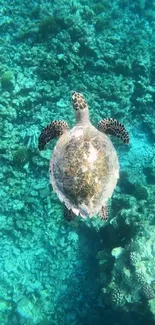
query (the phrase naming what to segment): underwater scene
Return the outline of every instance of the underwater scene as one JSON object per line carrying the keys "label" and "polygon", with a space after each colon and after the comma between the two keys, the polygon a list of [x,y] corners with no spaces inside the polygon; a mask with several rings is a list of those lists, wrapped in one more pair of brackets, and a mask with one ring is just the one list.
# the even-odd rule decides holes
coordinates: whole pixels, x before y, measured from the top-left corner
{"label": "underwater scene", "polygon": [[0,0],[0,251],[0,325],[155,325],[155,73],[155,1],[147,0]]}

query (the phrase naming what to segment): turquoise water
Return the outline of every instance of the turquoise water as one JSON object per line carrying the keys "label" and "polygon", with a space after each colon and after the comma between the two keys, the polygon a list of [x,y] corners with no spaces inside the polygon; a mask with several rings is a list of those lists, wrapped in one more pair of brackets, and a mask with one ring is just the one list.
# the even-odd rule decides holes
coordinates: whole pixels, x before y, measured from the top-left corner
{"label": "turquoise water", "polygon": [[[153,1],[141,0],[108,1],[78,0],[36,1],[26,0],[22,2],[18,0],[0,1],[0,183],[0,325],[133,325],[154,324],[155,320],[155,207],[154,203],[155,191],[155,112],[154,108],[155,96],[155,5]],[[58,119],[66,121],[71,129],[75,122],[71,96],[72,89],[84,94],[90,109],[90,117],[94,127],[102,119],[112,117],[124,124],[130,135],[130,143],[127,147],[116,138],[110,137],[117,151],[120,165],[120,178],[109,204],[109,220],[105,222],[96,217],[90,220],[77,217],[71,223],[65,220],[63,214],[63,206],[53,191],[49,181],[49,161],[57,139],[53,140],[44,151],[38,152],[38,138],[43,128],[52,121]]]}

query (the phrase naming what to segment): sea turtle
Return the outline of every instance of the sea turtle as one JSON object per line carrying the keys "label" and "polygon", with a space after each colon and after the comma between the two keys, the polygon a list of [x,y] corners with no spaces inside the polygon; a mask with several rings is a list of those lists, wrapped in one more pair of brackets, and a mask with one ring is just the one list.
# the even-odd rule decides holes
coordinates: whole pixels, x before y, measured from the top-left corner
{"label": "sea turtle", "polygon": [[111,141],[106,134],[112,134],[122,139],[125,144],[129,144],[129,135],[124,126],[116,120],[111,118],[104,119],[99,122],[97,129],[92,125],[89,118],[89,112],[87,103],[83,95],[74,91],[72,93],[73,106],[76,120],[76,124],[70,131],[67,122],[60,120],[56,120],[52,122],[43,129],[39,137],[38,146],[39,150],[43,150],[48,142],[54,138],[60,137],[54,149],[50,162],[50,179],[54,192],[56,192],[60,200],[65,205],[64,216],[68,221],[73,219],[75,215],[79,215],[84,218],[87,216],[91,217],[96,214],[103,219],[107,219],[108,215],[107,201],[112,195],[119,177],[119,165],[116,151]]}

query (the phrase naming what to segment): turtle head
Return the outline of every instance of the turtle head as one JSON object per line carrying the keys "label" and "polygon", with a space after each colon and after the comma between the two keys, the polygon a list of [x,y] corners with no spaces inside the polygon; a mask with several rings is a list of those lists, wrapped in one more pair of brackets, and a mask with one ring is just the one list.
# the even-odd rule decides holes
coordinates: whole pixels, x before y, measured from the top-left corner
{"label": "turtle head", "polygon": [[73,91],[72,93],[73,107],[75,112],[76,122],[81,124],[85,123],[84,124],[90,123],[89,118],[89,113],[88,106],[85,99],[82,94],[81,94],[77,92]]}

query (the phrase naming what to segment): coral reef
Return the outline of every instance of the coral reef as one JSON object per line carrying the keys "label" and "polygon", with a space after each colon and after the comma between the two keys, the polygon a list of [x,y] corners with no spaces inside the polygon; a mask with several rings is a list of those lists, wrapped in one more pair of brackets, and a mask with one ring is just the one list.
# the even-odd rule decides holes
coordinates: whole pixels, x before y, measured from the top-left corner
{"label": "coral reef", "polygon": [[[155,291],[154,232],[155,158],[155,115],[154,111],[155,97],[155,31],[154,14],[155,6],[153,1],[113,0],[115,1],[74,0],[70,2],[66,0],[43,1],[29,0],[22,2],[18,0],[8,1],[1,0],[0,13],[0,106],[0,178],[1,182],[0,231],[1,240],[0,249],[0,325],[68,325],[103,324],[107,318],[110,325],[114,323],[140,325],[155,321]],[[49,185],[49,160],[55,141],[51,143],[45,152],[39,154],[37,147],[38,136],[42,128],[52,120],[62,119],[67,121],[70,126],[74,125],[70,95],[72,90],[84,93],[87,97],[90,108],[90,116],[94,126],[102,118],[113,117],[125,124],[130,134],[131,144],[125,149],[118,140],[112,139],[119,155],[120,167],[120,178],[109,206],[110,214],[109,222],[103,223],[95,217],[91,220],[78,220],[68,224],[63,220],[63,209]]]}

